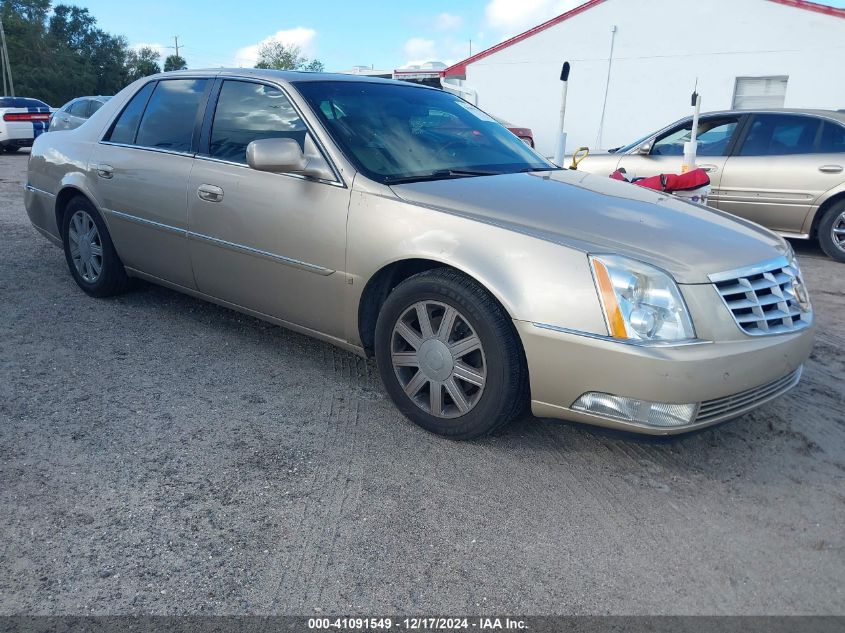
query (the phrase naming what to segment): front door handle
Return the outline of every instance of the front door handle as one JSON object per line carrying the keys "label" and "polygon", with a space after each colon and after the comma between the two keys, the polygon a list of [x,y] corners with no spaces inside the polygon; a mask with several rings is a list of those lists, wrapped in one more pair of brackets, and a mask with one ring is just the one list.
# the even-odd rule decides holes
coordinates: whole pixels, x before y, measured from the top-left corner
{"label": "front door handle", "polygon": [[699,166],[699,167],[704,170],[704,171],[709,173],[718,171],[718,166],[713,164],[703,164]]}
{"label": "front door handle", "polygon": [[206,184],[198,186],[197,194],[200,199],[210,202],[219,202],[223,200],[224,194],[223,189],[217,186]]}
{"label": "front door handle", "polygon": [[111,179],[114,174],[114,169],[112,166],[105,164],[100,164],[95,167],[98,176],[105,179]]}
{"label": "front door handle", "polygon": [[843,170],[843,166],[832,164],[827,165],[819,166],[819,171],[826,173],[841,173]]}

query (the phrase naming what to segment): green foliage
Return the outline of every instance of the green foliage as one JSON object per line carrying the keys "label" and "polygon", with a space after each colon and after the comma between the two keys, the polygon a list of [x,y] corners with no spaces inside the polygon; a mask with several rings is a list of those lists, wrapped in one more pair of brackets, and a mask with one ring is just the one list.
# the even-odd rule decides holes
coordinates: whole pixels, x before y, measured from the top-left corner
{"label": "green foliage", "polygon": [[[83,95],[111,95],[123,88],[139,69],[129,64],[130,54],[125,38],[108,33],[96,27],[96,19],[84,8],[59,4],[50,12],[51,0],[0,0],[0,11],[6,32],[9,55],[17,95],[38,98],[54,106],[60,106],[71,99]],[[148,64],[140,70],[150,70]]]}
{"label": "green foliage", "polygon": [[165,59],[164,66],[164,71],[166,72],[178,70],[183,70],[187,68],[187,63],[185,59],[180,56],[174,54],[169,56]]}
{"label": "green foliage", "polygon": [[258,62],[255,67],[261,69],[292,70],[301,70],[315,72],[321,72],[325,69],[323,63],[316,59],[310,60],[302,55],[300,47],[293,45],[288,46],[277,40],[273,40],[260,46],[258,53]]}
{"label": "green foliage", "polygon": [[162,72],[158,62],[160,58],[160,53],[149,47],[143,47],[136,50],[132,49],[127,52],[126,65],[129,81],[134,81],[143,77]]}

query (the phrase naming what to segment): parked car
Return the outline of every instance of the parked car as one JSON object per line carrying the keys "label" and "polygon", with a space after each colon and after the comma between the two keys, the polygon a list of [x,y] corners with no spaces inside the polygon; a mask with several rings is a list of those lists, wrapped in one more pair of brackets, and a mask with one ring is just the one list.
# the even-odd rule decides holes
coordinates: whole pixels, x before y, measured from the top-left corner
{"label": "parked car", "polygon": [[[375,359],[387,392],[401,412],[427,430],[461,440],[481,436],[511,421],[529,406],[535,415],[655,434],[674,434],[732,419],[797,385],[812,346],[813,312],[795,255],[784,239],[751,222],[610,179],[555,167],[474,106],[444,91],[392,81],[336,75],[255,70],[171,72],[138,80],[107,103],[81,128],[35,140],[25,190],[26,211],[37,229],[64,250],[69,270],[79,287],[94,298],[125,292],[130,277],[142,278],[259,317]],[[439,126],[444,115],[454,120],[450,127]]]}
{"label": "parked car", "polygon": [[54,113],[50,121],[50,130],[53,131],[75,129],[85,122],[111,98],[110,96],[91,96],[89,97],[81,97],[71,100]]}
{"label": "parked car", "polygon": [[34,139],[48,129],[51,109],[47,104],[37,99],[22,97],[0,97],[0,150],[10,153],[16,152],[23,147],[30,147]]}
{"label": "parked car", "polygon": [[[698,164],[709,173],[712,183],[708,205],[754,221],[786,237],[800,239],[817,239],[827,255],[841,262],[845,261],[845,113],[821,110],[784,110],[712,112],[701,116],[698,131]],[[646,177],[679,171],[682,163],[684,142],[690,140],[692,125],[690,116],[624,147],[617,148],[606,154],[592,154],[578,165],[580,170],[606,176],[623,166],[629,177]]]}
{"label": "parked car", "polygon": [[498,117],[493,117],[497,122],[515,135],[528,145],[533,148],[535,147],[533,133],[533,131],[529,128],[515,126],[511,123]]}

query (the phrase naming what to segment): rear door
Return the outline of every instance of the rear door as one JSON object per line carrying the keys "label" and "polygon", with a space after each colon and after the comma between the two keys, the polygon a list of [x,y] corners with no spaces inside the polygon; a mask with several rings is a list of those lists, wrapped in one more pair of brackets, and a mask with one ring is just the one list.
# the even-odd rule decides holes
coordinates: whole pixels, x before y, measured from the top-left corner
{"label": "rear door", "polygon": [[153,81],[145,85],[129,102],[94,151],[91,168],[96,197],[108,217],[110,230],[119,255],[127,267],[188,288],[195,286],[187,244],[187,187],[205,104],[213,80],[181,78]]}
{"label": "rear door", "polygon": [[[759,223],[771,229],[788,234],[800,234],[814,201],[825,192],[842,183],[845,164],[842,152],[836,152],[835,128],[830,128],[830,134],[823,134],[826,125],[835,125],[813,115],[778,113],[762,113],[754,115],[733,156],[728,159],[722,179],[719,208]],[[826,146],[822,139],[830,139]]]}
{"label": "rear door", "polygon": [[[740,127],[744,115],[719,115],[701,117],[699,121],[698,138],[697,165],[707,171],[711,180],[712,192],[709,202],[714,206],[718,206],[720,181],[730,148]],[[619,168],[625,168],[629,178],[654,176],[661,174],[673,174],[680,173],[683,162],[684,143],[691,139],[692,121],[688,120],[655,137],[649,155],[635,153],[625,155],[620,159]]]}

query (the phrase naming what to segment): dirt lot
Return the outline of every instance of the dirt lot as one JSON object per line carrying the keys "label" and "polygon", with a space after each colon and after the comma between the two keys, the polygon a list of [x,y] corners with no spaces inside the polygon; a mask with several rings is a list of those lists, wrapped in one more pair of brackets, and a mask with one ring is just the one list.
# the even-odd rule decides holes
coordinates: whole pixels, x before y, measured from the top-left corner
{"label": "dirt lot", "polygon": [[60,252],[31,229],[22,204],[26,153],[0,159],[0,613],[217,613],[500,613],[845,614],[845,267],[824,259],[815,247],[797,244],[820,324],[816,347],[802,384],[789,395],[735,422],[674,441],[645,440],[529,418],[496,437],[473,443],[454,443],[431,436],[402,419],[387,400],[372,365],[325,344],[149,284],[115,300],[92,300],[76,289]]}

